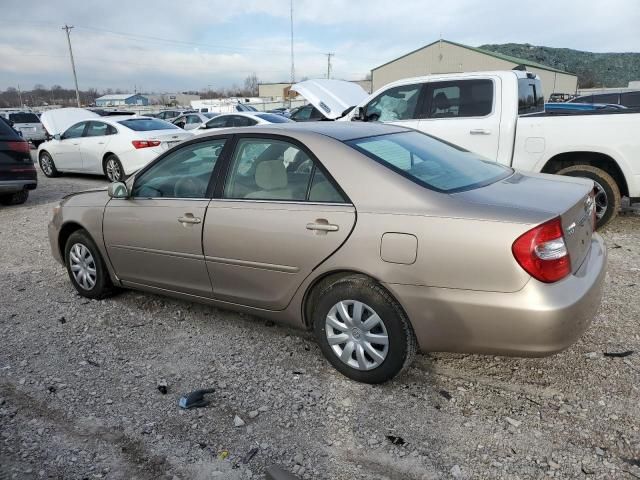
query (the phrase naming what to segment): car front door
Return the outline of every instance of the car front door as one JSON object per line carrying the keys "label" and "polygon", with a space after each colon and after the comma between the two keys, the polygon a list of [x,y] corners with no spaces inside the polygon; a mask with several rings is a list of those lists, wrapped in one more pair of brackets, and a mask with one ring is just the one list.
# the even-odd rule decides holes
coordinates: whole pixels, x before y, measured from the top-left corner
{"label": "car front door", "polygon": [[60,140],[56,141],[54,159],[57,168],[61,170],[82,171],[82,157],[80,147],[82,137],[88,123],[89,122],[80,122],[70,127],[61,135]]}
{"label": "car front door", "polygon": [[123,282],[132,286],[142,285],[204,297],[210,297],[212,290],[202,250],[202,233],[213,180],[217,174],[217,166],[226,142],[226,138],[216,138],[184,146],[167,154],[136,176],[132,186],[130,197],[126,199],[111,199],[106,206],[103,223],[104,239],[108,254],[116,272]]}
{"label": "car front door", "polygon": [[419,110],[418,108],[422,101],[425,88],[425,83],[417,83],[393,87],[383,92],[369,102],[364,108],[365,121],[374,121],[387,122],[404,126],[411,128],[417,128],[419,123],[418,116]]}
{"label": "car front door", "polygon": [[186,121],[186,116],[181,116],[174,120],[173,119],[173,124],[179,127],[180,128],[185,129],[187,120]]}
{"label": "car front door", "polygon": [[106,123],[98,121],[89,121],[83,137],[80,143],[80,148],[82,159],[82,169],[87,172],[104,174],[103,163],[103,158],[109,144],[113,137],[117,132],[116,128]]}
{"label": "car front door", "polygon": [[349,235],[355,222],[355,209],[316,158],[303,146],[287,137],[239,135],[228,165],[225,185],[219,186],[209,207],[203,233],[203,249],[213,288],[214,297],[220,300],[274,310],[284,309],[300,285],[313,269],[339,248]]}
{"label": "car front door", "polygon": [[488,77],[447,81],[434,81],[427,84],[427,89],[420,106],[418,129],[432,135],[450,142],[494,161],[498,158],[501,122],[501,105],[499,97],[495,95],[495,83],[500,79]]}

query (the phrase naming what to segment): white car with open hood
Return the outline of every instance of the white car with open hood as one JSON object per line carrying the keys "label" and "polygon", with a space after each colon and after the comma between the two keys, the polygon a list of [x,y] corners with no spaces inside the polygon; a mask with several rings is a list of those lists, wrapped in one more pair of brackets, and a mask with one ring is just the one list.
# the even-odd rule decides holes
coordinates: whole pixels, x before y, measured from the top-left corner
{"label": "white car with open hood", "polygon": [[182,141],[190,138],[194,135],[170,123],[156,118],[136,116],[116,116],[102,117],[90,111],[79,108],[65,108],[48,111],[42,114],[41,121],[52,139],[40,145],[38,152],[39,165],[46,176],[53,177],[63,172],[85,173],[106,175],[110,181],[120,181],[146,165],[160,154]]}
{"label": "white car with open hood", "polygon": [[368,96],[358,85],[351,82],[324,79],[304,81],[293,85],[291,89],[301,94],[329,120],[350,121],[377,121],[401,125],[427,133],[492,160],[520,170],[589,178],[595,183],[598,227],[605,225],[616,215],[621,205],[621,196],[628,196],[632,202],[640,202],[640,142],[637,136],[640,126],[640,112],[631,109],[621,110],[559,112],[545,111],[541,80],[530,71],[506,71],[441,74],[405,79],[390,83]]}

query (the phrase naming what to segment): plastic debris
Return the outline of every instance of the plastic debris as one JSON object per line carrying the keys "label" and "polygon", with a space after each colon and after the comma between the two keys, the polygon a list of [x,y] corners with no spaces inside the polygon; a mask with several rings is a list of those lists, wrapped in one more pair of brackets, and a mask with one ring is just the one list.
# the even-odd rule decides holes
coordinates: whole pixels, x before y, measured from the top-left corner
{"label": "plastic debris", "polygon": [[179,406],[184,409],[197,408],[203,407],[207,406],[210,402],[204,399],[205,394],[213,393],[216,390],[212,388],[213,389],[203,389],[194,391],[180,398],[179,402]]}

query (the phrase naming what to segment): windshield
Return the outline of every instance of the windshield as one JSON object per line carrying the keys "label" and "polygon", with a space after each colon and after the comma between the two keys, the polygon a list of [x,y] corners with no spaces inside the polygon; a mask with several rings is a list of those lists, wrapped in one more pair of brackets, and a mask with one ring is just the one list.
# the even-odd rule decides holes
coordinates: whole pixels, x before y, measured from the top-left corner
{"label": "windshield", "polygon": [[423,186],[440,192],[451,193],[480,187],[492,183],[508,176],[512,173],[511,169],[485,159],[475,154],[420,132],[411,131],[357,139],[345,143],[394,171]]}
{"label": "windshield", "polygon": [[266,113],[261,113],[254,115],[271,123],[291,123],[292,121],[285,117],[281,115]]}
{"label": "windshield", "polygon": [[39,123],[40,121],[36,114],[31,113],[9,113],[9,119],[15,123]]}
{"label": "windshield", "polygon": [[163,120],[152,118],[134,118],[130,119],[124,120],[117,122],[131,130],[138,131],[167,130],[174,129],[178,129],[180,128]]}

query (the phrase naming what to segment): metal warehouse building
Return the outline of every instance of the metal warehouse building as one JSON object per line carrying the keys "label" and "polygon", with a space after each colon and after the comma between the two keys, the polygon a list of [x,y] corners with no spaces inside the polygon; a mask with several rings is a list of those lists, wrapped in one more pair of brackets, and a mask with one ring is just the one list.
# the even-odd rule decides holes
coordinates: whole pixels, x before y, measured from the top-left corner
{"label": "metal warehouse building", "polygon": [[97,98],[95,102],[97,107],[111,106],[134,105],[140,105],[145,106],[149,104],[148,98],[139,94],[110,94]]}
{"label": "metal warehouse building", "polygon": [[434,74],[481,71],[509,70],[519,66],[525,66],[527,70],[539,75],[542,81],[546,98],[552,93],[575,93],[577,88],[577,76],[573,74],[551,67],[527,60],[468,46],[445,40],[439,40],[411,52],[387,63],[372,69],[372,85],[373,91],[391,82],[406,78]]}

